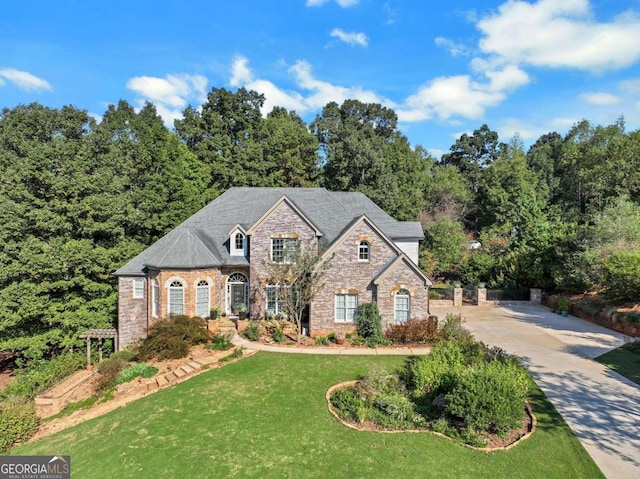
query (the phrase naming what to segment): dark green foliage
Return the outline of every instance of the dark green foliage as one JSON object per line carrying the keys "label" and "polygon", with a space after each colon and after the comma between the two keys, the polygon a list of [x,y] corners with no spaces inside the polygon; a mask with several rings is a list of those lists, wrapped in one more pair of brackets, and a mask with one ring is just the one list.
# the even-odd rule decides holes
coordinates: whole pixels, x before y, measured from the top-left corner
{"label": "dark green foliage", "polygon": [[622,347],[629,351],[639,354],[640,354],[640,340],[634,340],[634,341],[624,344]]}
{"label": "dark green foliage", "polygon": [[329,341],[327,337],[323,336],[318,336],[314,338],[315,343],[318,345],[328,345]]}
{"label": "dark green foliage", "polygon": [[403,375],[408,386],[412,391],[414,396],[432,398],[441,393],[449,391],[455,387],[461,373],[465,366],[465,358],[461,346],[454,342],[447,342],[435,346],[429,355],[407,362]]}
{"label": "dark green foliage", "polygon": [[136,353],[139,359],[146,361],[156,357],[160,360],[183,358],[187,356],[191,346],[208,342],[210,338],[210,333],[207,328],[205,320],[199,317],[175,316],[167,320],[161,320],[154,324],[149,330],[148,336],[138,347]]}
{"label": "dark green foliage", "polygon": [[276,343],[280,343],[284,342],[285,338],[283,331],[281,328],[276,328],[273,333],[272,337],[273,339]]}
{"label": "dark green foliage", "polygon": [[459,373],[456,384],[446,395],[446,409],[450,414],[463,418],[466,425],[472,428],[491,432],[504,433],[521,425],[524,417],[524,403],[527,397],[530,384],[530,380],[525,369],[508,362],[496,361],[488,361],[465,369]]}
{"label": "dark green foliage", "polygon": [[244,328],[243,334],[246,338],[252,341],[257,341],[259,338],[259,329],[258,324],[254,322],[250,322],[245,329]]}
{"label": "dark green foliage", "polygon": [[232,336],[229,334],[216,334],[213,339],[211,344],[207,346],[208,349],[215,350],[220,350],[222,351],[227,350],[233,347],[233,343],[231,342]]}
{"label": "dark green foliage", "polygon": [[373,302],[374,303],[363,303],[359,305],[356,317],[356,327],[358,335],[363,338],[376,341],[382,338],[382,325],[381,318],[377,303]]}
{"label": "dark green foliage", "polygon": [[391,324],[384,334],[392,343],[402,344],[411,343],[428,343],[434,341],[438,333],[438,321],[436,316],[430,316],[426,319],[422,319],[412,318],[401,324]]}
{"label": "dark green foliage", "polygon": [[345,387],[333,392],[330,398],[331,403],[339,415],[345,419],[353,421],[363,422],[366,416],[366,412],[364,400],[360,396],[354,387]]}
{"label": "dark green foliage", "polygon": [[104,360],[97,365],[97,370],[100,376],[95,388],[95,394],[98,398],[110,392],[117,384],[117,381],[120,374],[127,366],[128,363],[121,358],[113,356]]}
{"label": "dark green foliage", "polygon": [[613,299],[623,300],[640,301],[640,253],[636,253],[621,251],[614,254],[605,260],[603,264],[603,279],[606,286],[606,292],[607,296]]}
{"label": "dark green foliage", "polygon": [[147,378],[153,377],[158,371],[158,369],[145,363],[137,363],[129,366],[122,370],[117,377],[115,384],[117,385],[126,383],[138,377]]}
{"label": "dark green foliage", "polygon": [[125,362],[131,362],[137,360],[136,353],[133,351],[125,349],[112,354],[111,354],[110,358],[117,358]]}
{"label": "dark green foliage", "polygon": [[625,319],[629,322],[633,324],[640,324],[640,312],[630,312],[625,314]]}
{"label": "dark green foliage", "polygon": [[22,398],[32,398],[82,367],[86,364],[86,358],[83,354],[77,353],[63,353],[48,360],[42,359],[29,362],[28,366],[14,370],[15,380],[2,390],[1,395],[5,397],[16,396]]}
{"label": "dark green foliage", "polygon": [[36,414],[34,402],[32,400],[14,399],[0,405],[0,452],[8,450],[13,445],[18,442],[26,441],[35,433],[39,425],[39,420]]}

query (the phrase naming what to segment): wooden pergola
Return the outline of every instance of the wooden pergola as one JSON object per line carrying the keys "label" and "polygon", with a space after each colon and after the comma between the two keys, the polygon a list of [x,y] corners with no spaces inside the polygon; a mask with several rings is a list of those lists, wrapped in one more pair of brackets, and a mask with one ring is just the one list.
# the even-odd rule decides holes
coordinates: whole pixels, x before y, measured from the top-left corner
{"label": "wooden pergola", "polygon": [[118,352],[119,348],[117,330],[113,328],[106,328],[102,329],[91,329],[79,335],[80,338],[86,338],[87,366],[91,365],[91,339],[97,339],[98,341],[99,361],[102,361],[102,348],[104,339],[114,339],[114,351]]}

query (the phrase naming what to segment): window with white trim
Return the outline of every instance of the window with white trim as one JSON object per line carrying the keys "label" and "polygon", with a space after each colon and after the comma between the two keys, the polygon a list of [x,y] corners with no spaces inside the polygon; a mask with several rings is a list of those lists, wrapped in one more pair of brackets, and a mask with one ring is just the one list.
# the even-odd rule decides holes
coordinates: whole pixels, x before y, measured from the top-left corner
{"label": "window with white trim", "polygon": [[290,264],[295,263],[299,245],[297,238],[271,238],[271,260],[275,263],[283,263]]}
{"label": "window with white trim", "polygon": [[405,289],[400,289],[395,296],[395,308],[394,319],[396,323],[404,323],[409,319],[410,315],[410,309],[411,303],[410,292]]}
{"label": "window with white trim", "polygon": [[184,286],[181,281],[175,280],[170,283],[168,290],[168,310],[169,316],[176,315],[180,315],[184,314]]}
{"label": "window with white trim", "polygon": [[138,299],[144,298],[144,280],[142,279],[134,279],[133,282],[133,298]]}
{"label": "window with white trim", "polygon": [[238,250],[244,250],[244,236],[242,233],[238,232],[235,236],[235,249]]}
{"label": "window with white trim", "polygon": [[159,285],[157,280],[153,280],[152,283],[152,316],[154,317],[158,317],[159,315]]}
{"label": "window with white trim", "polygon": [[285,303],[283,297],[285,286],[273,285],[266,285],[266,309],[267,313],[276,315],[282,313],[286,313],[286,308]]}
{"label": "window with white trim", "polygon": [[196,315],[203,318],[210,317],[210,286],[208,280],[200,280],[196,286]]}
{"label": "window with white trim", "polygon": [[335,322],[354,322],[358,304],[358,294],[335,294]]}
{"label": "window with white trim", "polygon": [[370,245],[368,241],[361,241],[358,246],[358,260],[361,261],[369,261],[370,257]]}

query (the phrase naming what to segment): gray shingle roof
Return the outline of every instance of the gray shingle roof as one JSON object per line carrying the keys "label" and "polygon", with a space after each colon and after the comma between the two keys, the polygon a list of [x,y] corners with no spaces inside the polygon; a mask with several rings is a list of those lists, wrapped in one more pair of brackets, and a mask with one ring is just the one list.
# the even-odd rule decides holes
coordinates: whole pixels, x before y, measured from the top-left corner
{"label": "gray shingle roof", "polygon": [[244,256],[230,256],[228,246],[228,234],[233,227],[239,223],[246,231],[276,202],[284,195],[291,200],[309,220],[313,222],[322,233],[325,240],[329,246],[355,218],[365,215],[377,225],[392,240],[410,239],[417,240],[424,237],[420,222],[400,222],[395,220],[364,195],[356,192],[331,192],[323,188],[265,188],[239,187],[228,190],[130,261],[117,271],[116,275],[143,275],[147,266],[156,269],[182,268],[186,269],[222,266],[234,266],[249,265]]}

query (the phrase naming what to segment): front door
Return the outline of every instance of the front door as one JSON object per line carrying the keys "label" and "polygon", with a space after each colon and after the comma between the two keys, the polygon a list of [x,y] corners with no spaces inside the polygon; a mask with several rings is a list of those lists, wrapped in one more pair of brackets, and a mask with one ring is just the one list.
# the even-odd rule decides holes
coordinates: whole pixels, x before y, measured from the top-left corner
{"label": "front door", "polygon": [[245,298],[245,284],[231,284],[231,289],[230,293],[231,299],[231,304],[230,304],[232,312],[238,312],[238,307],[240,304],[244,304]]}

